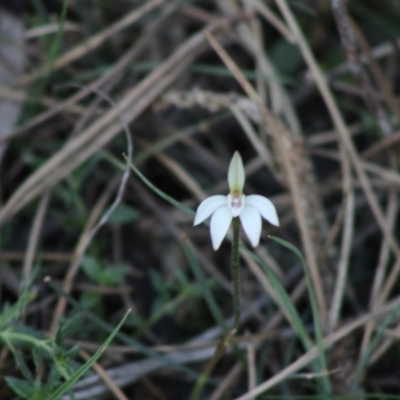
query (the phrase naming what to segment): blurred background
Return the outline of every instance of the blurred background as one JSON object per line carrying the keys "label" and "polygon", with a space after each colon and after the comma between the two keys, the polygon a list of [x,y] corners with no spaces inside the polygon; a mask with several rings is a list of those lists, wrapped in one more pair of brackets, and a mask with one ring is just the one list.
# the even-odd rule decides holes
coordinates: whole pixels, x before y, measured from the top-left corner
{"label": "blurred background", "polygon": [[[227,171],[232,154],[239,150],[246,168],[245,193],[265,195],[276,205],[281,224],[278,229],[264,221],[260,245],[253,250],[243,233],[241,252],[242,325],[202,390],[201,399],[333,399],[344,395],[359,399],[400,399],[399,229],[399,67],[400,3],[396,0],[311,1],[263,0],[69,0],[0,1],[0,399],[189,399],[197,380],[232,322],[233,311],[229,236],[216,253],[212,248],[208,225],[193,227],[194,212],[202,200],[213,194],[228,194]],[[70,378],[91,358],[122,319],[127,309],[132,311],[101,358],[75,383]],[[269,237],[276,235],[300,250],[305,262],[291,249]],[[64,395],[54,393],[66,382],[68,387]],[[131,163],[144,175],[143,179],[129,167]],[[246,81],[255,93],[245,92]]]}

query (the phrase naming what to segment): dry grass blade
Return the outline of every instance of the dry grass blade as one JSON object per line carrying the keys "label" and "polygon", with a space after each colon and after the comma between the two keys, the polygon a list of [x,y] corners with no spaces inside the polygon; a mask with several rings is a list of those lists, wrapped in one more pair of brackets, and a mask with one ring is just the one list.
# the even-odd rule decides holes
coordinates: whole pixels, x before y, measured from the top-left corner
{"label": "dry grass blade", "polygon": [[292,34],[286,25],[271,11],[268,6],[259,0],[248,0],[249,2],[265,19],[267,21],[273,26],[285,37],[288,42],[292,43],[296,43],[296,39]]}
{"label": "dry grass blade", "polygon": [[296,21],[285,0],[275,0],[281,10],[291,29],[298,39],[298,44],[308,65],[326,105],[339,136],[340,140],[347,152],[349,157],[356,171],[361,184],[377,222],[383,233],[385,238],[389,243],[397,258],[400,258],[400,248],[392,233],[387,227],[383,213],[376,196],[372,188],[371,183],[362,166],[361,160],[355,147],[351,140],[351,136],[340,112],[339,111],[332,94],[327,85],[324,77]]}
{"label": "dry grass blade", "polygon": [[[110,390],[114,395],[116,399],[121,400],[128,400],[128,399],[122,391],[114,382],[108,375],[106,371],[97,363],[93,363],[93,369],[103,381]],[[86,361],[88,361],[91,357],[88,353],[83,350],[80,350],[80,354],[82,358]]]}
{"label": "dry grass blade", "polygon": [[4,135],[4,142],[14,138],[36,127],[65,110],[68,110],[72,107],[82,109],[76,103],[92,93],[93,89],[98,90],[109,82],[122,74],[126,68],[130,66],[137,55],[142,52],[145,47],[151,42],[153,35],[162,25],[167,17],[176,9],[176,2],[171,2],[163,9],[161,14],[147,30],[146,34],[139,39],[130,49],[126,51],[120,59],[104,74],[96,80],[89,85],[91,86],[79,91],[66,100],[61,102],[50,109],[38,115],[22,126]]}
{"label": "dry grass blade", "polygon": [[345,199],[345,215],[343,227],[343,232],[341,250],[338,266],[338,272],[335,290],[333,294],[329,317],[329,325],[330,331],[334,330],[338,323],[340,318],[340,312],[345,292],[348,273],[350,256],[354,231],[355,205],[355,196],[352,183],[351,172],[349,168],[347,171],[347,177],[348,184],[346,185],[347,193],[344,193]]}
{"label": "dry grass blade", "polygon": [[[6,99],[21,103],[29,103],[29,96],[26,92],[16,90],[5,87],[0,87],[0,97]],[[49,108],[56,107],[59,105],[58,101],[53,98],[47,96],[43,96],[39,101],[39,104]],[[85,107],[77,105],[72,105],[68,107],[65,107],[65,111],[71,113],[79,115],[85,113]],[[0,138],[0,143],[3,143],[7,141],[16,136],[16,135],[11,132]]]}
{"label": "dry grass blade", "polygon": [[[196,198],[198,200],[204,199],[207,196],[197,183],[193,179],[188,172],[175,161],[171,158],[160,152],[155,155],[160,161],[164,165],[175,175],[178,180],[182,182],[183,186],[187,188]],[[148,147],[148,143],[142,140],[138,139],[138,144],[144,145],[144,148]]]}
{"label": "dry grass blade", "polygon": [[[314,348],[299,358],[290,365],[277,374],[254,389],[254,390],[234,399],[235,400],[249,400],[275,386],[293,374],[311,363],[318,355],[318,351],[316,347]],[[333,345],[357,329],[364,326],[371,318],[375,318],[388,313],[399,305],[399,298],[397,298],[375,312],[368,314],[358,318],[354,321],[342,327],[324,339],[324,347],[328,349]]]}
{"label": "dry grass blade", "polygon": [[370,80],[364,70],[359,58],[356,46],[355,36],[351,24],[347,9],[346,1],[340,0],[332,0],[332,6],[334,14],[344,50],[345,50],[351,71],[358,81],[361,89],[364,101],[371,112],[375,114],[383,134],[388,136],[393,132],[385,111],[378,100],[373,88]]}
{"label": "dry grass blade", "polygon": [[[73,258],[68,268],[64,280],[63,287],[64,293],[70,293],[73,287],[73,281],[76,275],[83,256],[92,238],[92,233],[96,227],[96,224],[104,210],[111,197],[118,185],[119,181],[119,176],[116,176],[116,178],[112,180],[105,191],[93,207],[92,211],[85,227],[85,228],[80,237],[74,253]],[[50,328],[51,335],[55,333],[62,315],[64,314],[67,304],[67,299],[64,297],[60,297],[58,301],[53,313],[52,322]]]}
{"label": "dry grass blade", "polygon": [[229,372],[211,395],[210,400],[219,400],[223,398],[225,392],[231,388],[237,380],[240,374],[242,373],[243,367],[240,363],[237,363]]}
{"label": "dry grass blade", "polygon": [[35,255],[39,241],[40,235],[43,225],[44,218],[46,213],[51,195],[50,193],[45,193],[42,197],[34,220],[31,232],[29,238],[28,246],[25,257],[24,261],[23,270],[23,278],[24,286],[29,286],[31,282],[32,276],[31,277],[34,260]]}
{"label": "dry grass blade", "polygon": [[[211,400],[304,397],[323,399],[345,395],[360,398],[396,396],[397,384],[395,347],[400,335],[400,297],[395,293],[400,277],[399,205],[400,89],[396,84],[399,76],[400,38],[396,38],[400,7],[391,2],[308,1],[306,5],[287,0],[194,0],[36,1],[26,7],[25,0],[6,3],[26,30],[20,32],[26,43],[15,42],[2,16],[14,14],[0,8],[0,67],[15,76],[14,61],[1,57],[3,45],[25,56],[25,65],[18,71],[19,81],[3,80],[8,87],[0,87],[0,101],[21,111],[18,122],[4,124],[0,141],[0,284],[0,361],[8,392],[0,391],[0,396],[42,397],[64,385],[71,391],[62,398],[187,399],[201,387],[201,396]],[[236,150],[242,156],[245,178],[240,214],[217,250],[211,246],[223,212],[230,208],[229,161]],[[259,220],[251,220],[252,195],[266,196],[276,208],[280,227],[269,226],[266,203]],[[200,226],[193,226],[194,209],[201,213],[203,203],[204,215],[221,204]],[[108,347],[95,365],[87,353],[96,355],[104,342]],[[226,335],[231,325],[238,327],[228,344]],[[251,249],[252,236],[260,231],[260,242]],[[0,111],[5,122],[12,113],[5,106]],[[232,259],[231,241],[241,240]],[[119,323],[126,309],[133,310],[123,324]],[[78,375],[91,364],[92,374]],[[220,347],[221,363],[213,354]],[[239,285],[242,299],[236,301]]]}
{"label": "dry grass blade", "polygon": [[259,108],[261,114],[270,129],[279,150],[279,156],[283,158],[284,169],[290,190],[293,204],[300,229],[305,253],[315,288],[321,320],[325,320],[326,314],[326,306],[324,292],[323,294],[321,279],[317,265],[316,252],[310,237],[306,216],[303,211],[303,206],[301,200],[303,197],[300,193],[300,186],[294,170],[289,158],[293,154],[292,141],[289,137],[288,131],[266,108],[258,95],[244,76],[232,59],[213,37],[209,32],[207,37],[213,47],[240,84],[252,100]]}
{"label": "dry grass blade", "polygon": [[39,78],[64,67],[83,56],[87,55],[87,53],[94,50],[103,44],[107,40],[123,29],[139,20],[147,13],[166,2],[163,0],[148,0],[143,6],[138,9],[136,9],[108,28],[104,31],[97,34],[86,41],[82,44],[72,49],[66,53],[49,65],[42,67],[38,70],[21,77],[15,85],[22,86],[27,85]]}
{"label": "dry grass blade", "polygon": [[[0,212],[0,225],[9,219],[31,201],[43,192],[61,180],[91,155],[110,141],[121,129],[118,113],[114,108],[97,120],[78,136],[73,139],[44,165],[27,179],[8,201]],[[128,92],[118,104],[118,108],[125,111],[129,123],[146,109],[152,101],[176,79],[177,79],[204,47],[204,33],[197,33],[176,51],[156,70],[148,76],[137,86]]]}
{"label": "dry grass blade", "polygon": [[[269,88],[269,93],[271,101],[271,106],[274,113],[282,115],[289,125],[294,134],[297,135],[300,131],[299,123],[292,103],[286,90],[276,77],[277,73],[272,63],[266,55],[263,46],[262,40],[256,33],[257,30],[251,28],[250,24],[246,24],[242,23],[236,28],[237,32],[244,44],[245,50],[251,52],[255,59],[259,73],[264,79],[269,77],[267,84]],[[240,8],[237,0],[218,0],[218,4],[227,16],[233,15],[239,12]],[[246,2],[245,5],[249,12],[253,11],[252,4]]]}

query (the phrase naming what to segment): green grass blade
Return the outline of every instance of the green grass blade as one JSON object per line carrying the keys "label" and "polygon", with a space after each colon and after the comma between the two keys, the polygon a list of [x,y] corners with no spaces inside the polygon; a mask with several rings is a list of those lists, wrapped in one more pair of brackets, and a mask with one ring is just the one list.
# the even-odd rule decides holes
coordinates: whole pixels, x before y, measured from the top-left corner
{"label": "green grass blade", "polygon": [[225,333],[229,332],[226,324],[222,313],[206,281],[206,279],[201,268],[197,259],[194,254],[193,250],[190,245],[186,238],[182,241],[182,245],[190,266],[194,275],[200,286],[201,292],[208,306],[211,313],[215,320]]}
{"label": "green grass blade", "polygon": [[297,335],[303,344],[304,348],[308,351],[312,348],[314,344],[311,339],[303,322],[298,312],[294,306],[290,297],[286,290],[281,283],[279,278],[271,268],[260,258],[252,252],[247,249],[246,250],[257,263],[261,266],[272,286],[275,290],[279,300],[281,308],[284,310],[285,314]]}
{"label": "green grass blade", "polygon": [[[269,236],[272,240],[286,248],[295,254],[300,259],[305,274],[309,296],[312,310],[315,334],[316,338],[317,346],[319,356],[319,360],[322,371],[328,371],[324,348],[323,345],[323,337],[320,319],[319,317],[317,304],[316,297],[309,272],[304,258],[301,252],[295,246],[288,242],[284,240],[274,236]],[[323,374],[321,378],[322,387],[325,394],[331,394],[331,386],[328,374]]]}
{"label": "green grass blade", "polygon": [[[193,217],[196,213],[191,209],[190,208],[185,206],[164,192],[159,189],[148,180],[139,170],[133,163],[130,163],[130,165],[133,170],[142,181],[147,186],[162,198],[184,213],[188,215]],[[124,156],[127,162],[129,162],[129,161],[126,156]]]}
{"label": "green grass blade", "polygon": [[[118,332],[116,336],[122,343],[136,349],[141,353],[160,362],[162,364],[180,371],[191,377],[197,377],[198,373],[194,370],[184,366],[157,352],[148,348],[141,343],[130,336],[120,332]],[[81,305],[69,295],[66,293],[59,287],[50,280],[46,280],[47,284],[60,296],[65,297],[70,304],[79,312],[85,313],[86,317],[92,321],[96,325],[108,332],[112,332],[113,327],[102,320],[94,314],[87,310],[82,309]]]}
{"label": "green grass blade", "polygon": [[63,384],[49,396],[48,400],[56,400],[60,398],[60,396],[68,390],[72,388],[73,384],[88,371],[99,358],[107,347],[109,345],[123,325],[130,312],[130,308],[124,316],[118,325],[114,329],[102,345],[90,359],[82,366]]}

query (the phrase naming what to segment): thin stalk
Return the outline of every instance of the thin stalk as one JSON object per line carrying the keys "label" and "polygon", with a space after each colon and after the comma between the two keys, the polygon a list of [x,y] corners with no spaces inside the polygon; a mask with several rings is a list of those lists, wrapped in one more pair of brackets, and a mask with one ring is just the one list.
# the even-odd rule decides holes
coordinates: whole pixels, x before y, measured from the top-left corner
{"label": "thin stalk", "polygon": [[207,383],[209,377],[214,368],[218,362],[223,356],[225,352],[230,340],[235,334],[234,328],[227,334],[223,337],[216,348],[215,352],[213,356],[206,365],[202,373],[199,377],[194,388],[192,393],[189,400],[198,400],[206,383]]}
{"label": "thin stalk", "polygon": [[240,325],[241,313],[240,287],[239,264],[239,240],[240,222],[238,217],[234,217],[232,222],[233,230],[232,253],[232,263],[231,267],[232,275],[233,288],[234,292],[233,291],[234,310],[235,316],[234,320],[233,331],[236,332]]}
{"label": "thin stalk", "polygon": [[190,400],[198,400],[207,381],[212,371],[218,362],[223,356],[228,345],[231,339],[236,333],[240,325],[241,315],[240,285],[239,268],[239,243],[240,221],[238,217],[234,217],[232,223],[233,230],[232,251],[232,262],[231,267],[233,287],[234,317],[234,323],[232,329],[220,341],[212,358],[208,363],[198,379],[190,397]]}

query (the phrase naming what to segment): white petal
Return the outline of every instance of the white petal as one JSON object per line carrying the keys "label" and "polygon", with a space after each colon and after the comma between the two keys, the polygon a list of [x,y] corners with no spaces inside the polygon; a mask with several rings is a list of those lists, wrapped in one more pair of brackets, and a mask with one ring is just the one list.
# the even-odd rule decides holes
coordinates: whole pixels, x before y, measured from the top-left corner
{"label": "white petal", "polygon": [[220,247],[221,243],[227,232],[231,223],[232,219],[232,215],[230,209],[226,206],[227,207],[222,207],[217,210],[213,215],[211,219],[211,223],[210,228],[212,242],[214,251]]}
{"label": "white petal", "polygon": [[227,196],[219,195],[215,195],[210,197],[209,197],[202,202],[197,209],[195,218],[194,222],[194,226],[198,225],[206,219],[219,208],[227,204]]}
{"label": "white petal", "polygon": [[229,186],[231,193],[237,189],[241,195],[244,186],[245,178],[245,172],[242,160],[240,154],[236,151],[233,156],[230,163],[228,173],[228,180]]}
{"label": "white petal", "polygon": [[244,230],[249,240],[253,247],[256,247],[259,243],[261,232],[262,222],[260,214],[255,208],[251,207],[245,206],[244,210],[241,213],[239,217],[241,221]]}
{"label": "white petal", "polygon": [[261,215],[265,219],[273,225],[279,226],[279,221],[275,206],[273,204],[270,200],[265,197],[258,195],[250,195],[246,197],[246,206],[250,206],[255,208]]}

